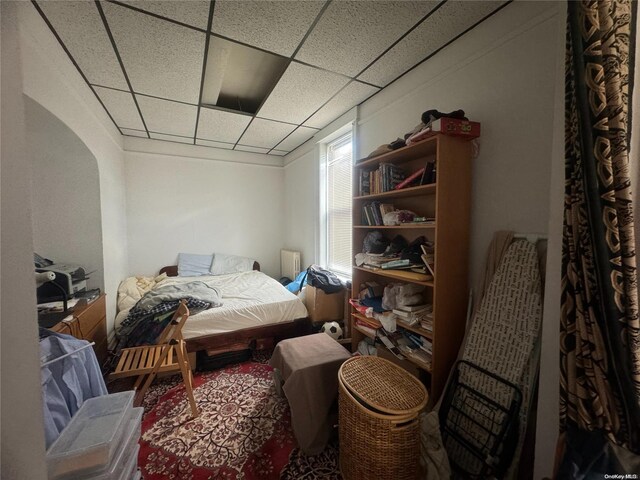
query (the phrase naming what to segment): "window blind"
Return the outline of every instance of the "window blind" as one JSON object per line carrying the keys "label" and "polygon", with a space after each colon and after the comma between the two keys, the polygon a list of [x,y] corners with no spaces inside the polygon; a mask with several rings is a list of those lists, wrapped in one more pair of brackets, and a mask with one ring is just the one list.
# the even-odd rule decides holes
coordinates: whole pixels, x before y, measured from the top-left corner
{"label": "window blind", "polygon": [[327,268],[336,272],[351,276],[352,258],[352,153],[352,137],[350,133],[335,140],[327,145],[327,210],[326,214],[327,236]]}

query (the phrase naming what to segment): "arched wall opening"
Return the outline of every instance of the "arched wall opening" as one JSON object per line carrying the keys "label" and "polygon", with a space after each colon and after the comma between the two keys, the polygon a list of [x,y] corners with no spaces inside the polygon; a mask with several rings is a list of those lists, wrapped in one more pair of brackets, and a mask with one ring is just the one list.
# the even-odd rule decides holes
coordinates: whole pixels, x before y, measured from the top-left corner
{"label": "arched wall opening", "polygon": [[32,180],[32,215],[34,251],[56,263],[67,263],[82,266],[87,273],[91,272],[87,281],[87,288],[99,288],[105,290],[99,173],[97,159],[77,135],[58,118],[37,102],[24,94],[27,144],[33,159]]}

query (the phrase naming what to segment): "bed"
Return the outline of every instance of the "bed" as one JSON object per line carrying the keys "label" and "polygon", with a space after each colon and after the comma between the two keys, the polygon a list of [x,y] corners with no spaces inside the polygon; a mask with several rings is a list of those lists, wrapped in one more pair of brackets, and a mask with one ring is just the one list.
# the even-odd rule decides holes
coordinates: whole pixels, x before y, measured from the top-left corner
{"label": "bed", "polygon": [[[278,282],[259,271],[259,266],[256,262],[252,271],[213,276],[181,277],[177,276],[177,266],[169,266],[161,268],[160,275],[165,274],[157,285],[175,285],[196,280],[201,281],[218,289],[221,294],[222,306],[208,309],[191,316],[187,321],[182,332],[186,341],[188,352],[205,351],[210,355],[250,348],[264,344],[268,345],[278,340],[308,334],[311,329],[306,308],[299,298],[287,290]],[[116,321],[117,326],[127,314],[127,309],[119,312]]]}

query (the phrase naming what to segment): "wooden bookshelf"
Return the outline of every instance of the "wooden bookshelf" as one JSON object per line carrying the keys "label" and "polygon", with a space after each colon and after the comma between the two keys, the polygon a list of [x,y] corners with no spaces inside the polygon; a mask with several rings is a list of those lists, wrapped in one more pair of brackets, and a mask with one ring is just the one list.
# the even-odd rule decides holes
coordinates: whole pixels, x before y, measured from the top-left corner
{"label": "wooden bookshelf", "polygon": [[[425,300],[433,305],[433,331],[429,332],[416,325],[412,327],[401,321],[397,325],[432,341],[432,356],[431,367],[407,356],[407,361],[430,373],[424,379],[434,404],[441,395],[463,339],[466,320],[468,288],[469,236],[472,167],[471,144],[466,140],[438,134],[422,142],[355,163],[353,179],[353,254],[361,251],[364,237],[373,230],[380,230],[389,240],[399,233],[410,243],[421,235],[435,243],[435,278],[429,281],[408,279],[393,271],[353,267],[352,282],[353,286],[352,297],[357,299],[360,285],[367,281],[376,281],[381,284],[404,282],[425,286]],[[411,187],[370,195],[359,195],[359,176],[362,169],[369,171],[375,169],[382,163],[392,163],[398,165],[409,175],[425,166],[428,161],[435,162],[437,174],[435,183]],[[373,200],[393,204],[395,208],[411,210],[418,215],[436,219],[435,223],[416,225],[382,226],[366,226],[361,224],[363,206]],[[355,325],[355,313],[352,317],[352,351],[356,351],[359,342],[370,335]]]}
{"label": "wooden bookshelf", "polygon": [[384,226],[362,225],[354,225],[353,228],[358,229],[392,229],[396,230],[407,229],[430,229],[435,228],[435,223],[428,224],[408,224],[389,226]]}

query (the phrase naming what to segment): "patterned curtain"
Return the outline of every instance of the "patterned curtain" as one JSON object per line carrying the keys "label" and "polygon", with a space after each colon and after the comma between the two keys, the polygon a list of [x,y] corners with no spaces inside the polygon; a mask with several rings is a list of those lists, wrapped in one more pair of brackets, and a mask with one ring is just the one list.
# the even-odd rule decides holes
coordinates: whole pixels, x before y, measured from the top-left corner
{"label": "patterned curtain", "polygon": [[[561,390],[560,401],[561,431],[565,433],[567,451],[563,462],[581,463],[572,457],[571,449],[579,443],[583,453],[620,447],[631,453],[640,454],[640,325],[639,321],[634,228],[628,149],[628,107],[630,103],[629,73],[633,54],[633,18],[635,6],[630,0],[568,1],[565,101],[565,195],[562,270],[561,352]],[[611,468],[611,462],[607,459],[602,468]],[[580,477],[574,467],[572,477]]]}

